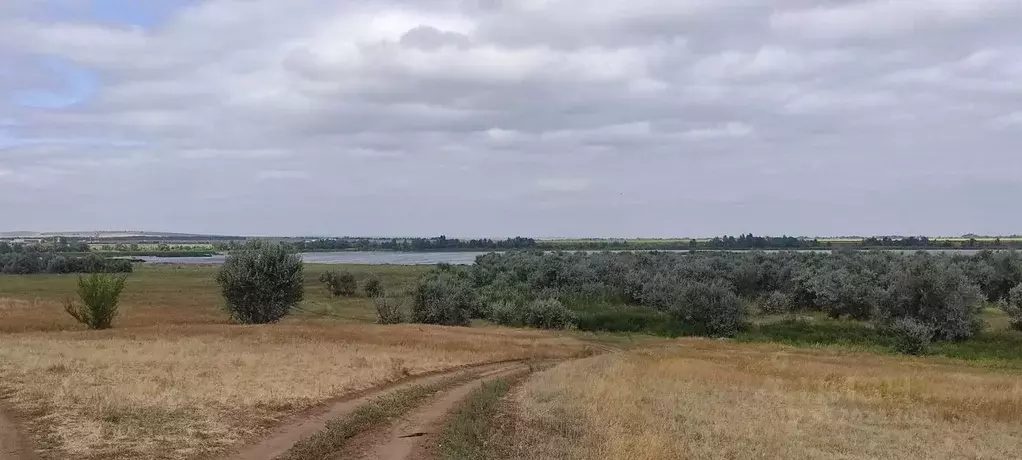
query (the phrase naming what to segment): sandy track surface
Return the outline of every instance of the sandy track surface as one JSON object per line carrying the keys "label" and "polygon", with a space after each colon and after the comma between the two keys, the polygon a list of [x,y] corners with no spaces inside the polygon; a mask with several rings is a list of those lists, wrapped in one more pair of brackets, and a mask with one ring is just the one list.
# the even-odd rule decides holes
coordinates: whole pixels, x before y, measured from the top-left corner
{"label": "sandy track surface", "polygon": [[[356,408],[382,395],[413,386],[435,383],[452,376],[467,372],[476,372],[486,375],[518,364],[497,363],[460,368],[411,378],[392,384],[368,390],[345,397],[309,413],[304,414],[277,428],[257,442],[242,447],[229,454],[221,456],[221,460],[271,460],[285,453],[300,440],[311,436],[324,429],[329,421],[346,417]],[[19,456],[11,460],[22,460]],[[7,460],[3,456],[0,460]]]}

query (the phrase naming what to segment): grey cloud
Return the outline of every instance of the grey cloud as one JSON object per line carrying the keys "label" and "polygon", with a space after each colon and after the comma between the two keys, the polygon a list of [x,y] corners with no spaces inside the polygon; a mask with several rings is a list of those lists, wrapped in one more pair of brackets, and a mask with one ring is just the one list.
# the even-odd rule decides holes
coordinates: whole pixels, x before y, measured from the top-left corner
{"label": "grey cloud", "polygon": [[[702,235],[743,232],[804,234],[1017,232],[1022,219],[1003,210],[1003,194],[1022,193],[1022,158],[1014,151],[1022,137],[1017,97],[1020,73],[1017,23],[1022,13],[1013,1],[938,2],[888,1],[635,0],[373,1],[362,2],[205,0],[149,30],[78,22],[36,23],[21,10],[0,7],[0,56],[16,77],[0,84],[8,92],[20,91],[35,74],[13,56],[56,56],[95,72],[102,86],[91,100],[59,111],[0,105],[4,135],[20,140],[0,151],[0,211],[9,229],[132,228],[238,233],[537,235]],[[948,206],[970,206],[965,220],[948,211]]]}

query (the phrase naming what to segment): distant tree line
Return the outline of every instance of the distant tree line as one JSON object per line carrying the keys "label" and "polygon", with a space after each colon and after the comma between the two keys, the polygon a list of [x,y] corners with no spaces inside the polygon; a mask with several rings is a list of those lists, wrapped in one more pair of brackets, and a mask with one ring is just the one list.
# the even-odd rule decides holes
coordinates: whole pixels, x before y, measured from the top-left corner
{"label": "distant tree line", "polygon": [[[498,250],[533,249],[537,247],[537,242],[531,238],[516,237],[502,240],[482,239],[469,239],[465,240],[441,236],[430,238],[399,238],[383,239],[361,238],[329,238],[302,240],[288,240],[284,242],[300,252],[357,250],[362,251],[404,251],[415,252],[438,251],[477,250],[487,251]],[[244,242],[231,241],[227,242],[214,243],[214,249],[221,251],[228,251],[240,249],[246,246]]]}
{"label": "distant tree line", "polygon": [[77,273],[127,273],[132,271],[131,260],[107,258],[94,254],[78,256],[52,252],[12,252],[0,254],[0,274],[30,274],[47,273],[54,274]]}
{"label": "distant tree line", "polygon": [[[734,236],[727,235],[706,239],[688,239],[638,240],[616,239],[566,240],[539,240],[523,237],[503,239],[460,239],[443,236],[428,238],[352,238],[285,239],[281,241],[301,252],[326,251],[400,251],[417,252],[440,251],[499,251],[528,249],[559,250],[747,250],[765,249],[786,250],[871,249],[1022,249],[1022,239],[1014,238],[972,239],[932,239],[924,236],[896,237],[871,237],[856,241],[833,241],[785,236],[757,236],[751,233]],[[214,248],[219,251],[230,251],[244,247],[244,241],[223,241],[214,243]]]}
{"label": "distant tree line", "polygon": [[70,241],[62,239],[54,239],[38,243],[14,243],[6,241],[0,241],[0,254],[23,253],[67,252],[76,253],[82,253],[89,252],[90,248],[88,243],[83,241]]}

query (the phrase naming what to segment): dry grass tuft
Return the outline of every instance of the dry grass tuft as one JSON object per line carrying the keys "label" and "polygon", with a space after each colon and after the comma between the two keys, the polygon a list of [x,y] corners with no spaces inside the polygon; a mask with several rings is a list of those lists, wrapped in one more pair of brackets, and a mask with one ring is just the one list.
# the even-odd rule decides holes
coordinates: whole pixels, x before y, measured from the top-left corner
{"label": "dry grass tuft", "polygon": [[512,458],[549,459],[790,459],[1016,459],[1022,449],[1022,381],[1018,374],[995,371],[951,360],[897,357],[686,339],[681,346],[595,357],[561,365],[533,377],[515,393],[512,428],[516,439],[505,439]]}

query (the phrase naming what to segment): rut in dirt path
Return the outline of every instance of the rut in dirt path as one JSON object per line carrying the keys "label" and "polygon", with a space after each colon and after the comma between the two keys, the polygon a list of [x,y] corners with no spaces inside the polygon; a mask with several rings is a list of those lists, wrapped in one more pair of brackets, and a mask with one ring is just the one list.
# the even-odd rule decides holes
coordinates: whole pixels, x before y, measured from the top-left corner
{"label": "rut in dirt path", "polygon": [[419,458],[420,451],[426,448],[426,442],[434,440],[438,431],[443,428],[448,415],[467,397],[484,383],[494,380],[526,374],[531,370],[529,366],[520,364],[488,372],[469,382],[442,393],[439,397],[413,411],[379,434],[372,436],[358,451],[362,452],[358,458],[362,460],[409,460]]}
{"label": "rut in dirt path", "polygon": [[30,446],[26,439],[22,436],[14,420],[4,408],[0,406],[0,460],[37,460],[39,457]]}
{"label": "rut in dirt path", "polygon": [[[298,442],[313,435],[326,428],[328,421],[347,417],[358,407],[377,397],[412,386],[432,384],[453,376],[465,373],[480,372],[482,376],[489,372],[498,371],[514,364],[502,363],[495,363],[458,368],[444,372],[415,377],[399,382],[368,390],[358,394],[352,395],[299,417],[292,422],[279,427],[256,443],[244,446],[226,455],[221,456],[221,460],[272,460],[284,454]],[[11,460],[22,460],[19,456]],[[7,460],[1,454],[0,460]]]}

